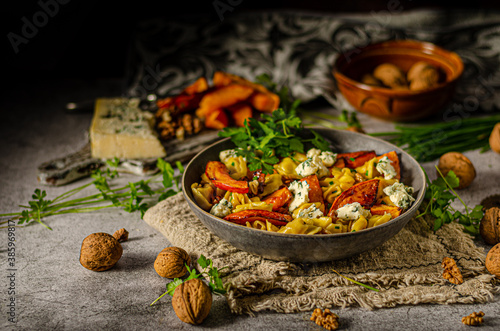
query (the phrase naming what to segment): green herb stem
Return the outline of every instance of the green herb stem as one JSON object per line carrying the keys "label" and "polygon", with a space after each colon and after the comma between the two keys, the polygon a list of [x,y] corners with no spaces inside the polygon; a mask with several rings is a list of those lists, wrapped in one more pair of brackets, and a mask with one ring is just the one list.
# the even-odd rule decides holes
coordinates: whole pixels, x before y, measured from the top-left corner
{"label": "green herb stem", "polygon": [[[148,206],[146,203],[140,203],[146,198],[150,198],[156,195],[160,195],[158,199],[159,201],[180,191],[179,182],[180,176],[174,176],[174,170],[170,164],[159,158],[156,166],[160,169],[160,173],[146,180],[142,180],[137,182],[130,182],[126,185],[116,188],[111,189],[107,178],[112,179],[116,177],[117,172],[108,170],[104,173],[97,169],[92,175],[94,181],[68,191],[58,196],[52,200],[46,200],[47,193],[36,188],[32,198],[27,205],[20,205],[19,207],[24,209],[21,212],[0,214],[0,217],[14,217],[13,220],[19,220],[15,226],[27,225],[31,222],[35,221],[41,224],[48,229],[52,229],[42,222],[42,218],[57,215],[77,213],[85,213],[113,207],[122,207],[125,211],[132,212],[138,210],[141,212],[141,218]],[[67,200],[93,184],[99,193],[92,194],[84,197]],[[160,189],[151,187],[148,185],[162,183],[163,188]],[[182,163],[177,162],[177,167],[182,175],[183,170]],[[163,181],[157,181],[159,176],[163,177]],[[5,224],[9,220],[0,222],[0,224]],[[177,190],[171,189],[174,184]],[[111,204],[101,205],[107,202],[111,202]]]}
{"label": "green herb stem", "polygon": [[435,167],[439,174],[443,179],[447,186],[452,192],[459,200],[463,205],[468,216],[469,212],[469,211],[467,206],[460,196],[458,195],[454,189],[448,182],[445,177],[442,173],[437,165],[435,165]]}
{"label": "green herb stem", "polygon": [[474,117],[441,123],[435,123],[419,125],[395,125],[395,132],[382,132],[370,133],[369,136],[380,137],[386,137],[387,140],[401,147],[416,158],[420,162],[426,162],[434,160],[438,158],[443,154],[452,151],[464,152],[470,150],[481,149],[481,151],[489,149],[489,143],[488,138],[495,124],[500,121],[500,115],[493,115],[484,117]]}
{"label": "green herb stem", "polygon": [[356,284],[364,287],[371,290],[376,292],[380,292],[380,290],[374,288],[360,282],[354,280],[343,275],[336,271],[337,270],[332,269],[332,271],[333,271],[341,277]]}

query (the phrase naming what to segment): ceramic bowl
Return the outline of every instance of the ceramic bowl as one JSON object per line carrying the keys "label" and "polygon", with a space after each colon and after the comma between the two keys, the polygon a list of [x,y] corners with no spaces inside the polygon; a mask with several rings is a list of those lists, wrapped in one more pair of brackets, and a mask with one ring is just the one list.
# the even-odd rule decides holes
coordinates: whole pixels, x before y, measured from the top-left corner
{"label": "ceramic bowl", "polygon": [[[440,113],[451,100],[455,92],[456,84],[463,71],[463,63],[461,59],[456,53],[448,51],[431,43],[412,40],[393,40],[374,44],[344,52],[338,56],[333,65],[333,74],[338,88],[345,99],[358,111],[386,120],[398,122],[407,122],[422,119]],[[419,61],[426,61],[438,68],[440,75],[439,83],[430,88],[422,90],[409,90],[393,89],[363,84],[361,80],[364,74],[373,72],[374,68],[383,63],[391,63],[399,67],[406,73],[412,65]]]}
{"label": "ceramic bowl", "polygon": [[217,160],[220,151],[235,147],[229,139],[225,139],[211,145],[195,156],[186,167],[182,179],[182,190],[190,208],[207,228],[216,235],[239,249],[273,260],[300,262],[319,262],[343,259],[377,247],[398,233],[412,217],[416,212],[423,199],[425,191],[425,176],[419,164],[407,153],[395,146],[383,140],[359,133],[320,128],[313,129],[331,142],[333,151],[342,152],[349,152],[363,150],[374,150],[378,155],[394,150],[399,154],[401,163],[402,180],[405,184],[414,187],[415,191],[414,196],[416,200],[411,207],[402,215],[382,225],[352,233],[312,235],[288,234],[274,233],[234,224],[214,216],[197,206],[191,190],[191,185],[195,182],[199,182],[208,161]]}

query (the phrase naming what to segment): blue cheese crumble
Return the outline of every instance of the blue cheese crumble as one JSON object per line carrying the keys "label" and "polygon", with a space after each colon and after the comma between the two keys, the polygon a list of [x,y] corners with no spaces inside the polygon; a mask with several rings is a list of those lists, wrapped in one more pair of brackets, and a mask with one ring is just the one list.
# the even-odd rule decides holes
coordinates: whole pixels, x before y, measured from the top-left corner
{"label": "blue cheese crumble", "polygon": [[336,212],[338,218],[345,220],[350,220],[354,221],[358,219],[362,216],[363,216],[367,219],[372,216],[371,215],[370,211],[363,208],[359,202],[355,202],[353,203],[344,205],[343,207],[337,209]]}
{"label": "blue cheese crumble", "polygon": [[406,186],[402,183],[397,182],[392,185],[387,187],[382,190],[390,199],[395,205],[404,209],[407,209],[411,204],[415,200],[412,195],[414,191],[413,187]]}
{"label": "blue cheese crumble", "polygon": [[384,175],[384,179],[390,179],[394,178],[397,174],[394,168],[391,164],[391,160],[386,156],[385,156],[379,160],[376,166],[376,170],[380,173]]}
{"label": "blue cheese crumble", "polygon": [[310,202],[309,201],[309,185],[306,181],[300,182],[302,181],[295,181],[290,184],[291,185],[287,188],[293,193],[294,197],[290,204],[289,208],[290,212],[291,212],[297,208],[304,203]]}
{"label": "blue cheese crumble", "polygon": [[312,159],[314,156],[318,156],[322,162],[325,167],[330,167],[334,165],[332,164],[335,164],[337,157],[337,153],[335,153],[328,151],[322,151],[318,149],[314,148],[313,148],[308,151],[306,155],[307,157]]}
{"label": "blue cheese crumble", "polygon": [[230,214],[231,214],[232,210],[233,207],[231,202],[224,198],[217,204],[216,204],[211,208],[210,213],[214,215],[215,216],[222,218]]}
{"label": "blue cheese crumble", "polygon": [[304,177],[315,174],[319,177],[324,177],[330,174],[329,170],[325,166],[319,156],[316,155],[311,158],[307,158],[305,161],[301,163],[296,167],[295,171],[299,176]]}
{"label": "blue cheese crumble", "polygon": [[301,210],[300,211],[297,218],[305,218],[312,219],[317,218],[324,217],[324,215],[322,211],[318,208],[317,208],[315,204],[312,204],[312,205],[305,209]]}

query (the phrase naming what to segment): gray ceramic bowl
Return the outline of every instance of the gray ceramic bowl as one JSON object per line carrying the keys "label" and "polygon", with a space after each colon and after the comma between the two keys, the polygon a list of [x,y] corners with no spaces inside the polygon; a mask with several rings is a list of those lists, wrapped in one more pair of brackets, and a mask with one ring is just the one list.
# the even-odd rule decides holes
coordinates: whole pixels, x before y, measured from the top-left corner
{"label": "gray ceramic bowl", "polygon": [[219,151],[235,147],[228,138],[215,143],[203,150],[192,159],[185,169],[182,180],[182,187],[183,193],[191,209],[210,231],[237,248],[272,260],[302,262],[322,262],[346,258],[377,247],[395,235],[403,228],[416,212],[423,200],[425,192],[425,176],[418,162],[405,152],[397,147],[383,140],[359,133],[320,128],[313,129],[330,141],[335,152],[350,152],[362,150],[374,150],[378,155],[394,150],[400,155],[402,182],[413,187],[415,191],[414,196],[416,200],[410,209],[400,216],[382,225],[357,232],[326,235],[306,235],[274,233],[250,228],[232,223],[216,217],[197,206],[191,190],[192,183],[199,181],[208,161],[218,160]]}

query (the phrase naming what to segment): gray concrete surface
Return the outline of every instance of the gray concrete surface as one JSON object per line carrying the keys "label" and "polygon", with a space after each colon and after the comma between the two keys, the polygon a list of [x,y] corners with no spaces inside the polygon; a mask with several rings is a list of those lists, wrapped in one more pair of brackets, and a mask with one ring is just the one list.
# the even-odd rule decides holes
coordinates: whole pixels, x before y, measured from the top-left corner
{"label": "gray concrete surface", "polygon": [[[311,312],[292,314],[260,313],[255,316],[237,316],[231,314],[224,297],[216,297],[210,314],[201,327],[196,327],[182,323],[174,314],[168,295],[152,308],[148,305],[165,290],[166,281],[158,276],[152,266],[158,252],[169,244],[165,238],[143,222],[138,213],[131,214],[114,209],[107,211],[51,217],[46,222],[54,229],[49,231],[37,224],[14,231],[16,247],[14,267],[9,266],[7,252],[8,232],[4,229],[0,230],[0,283],[1,299],[0,329],[28,330],[176,330],[205,329],[224,330],[322,330],[309,320]],[[63,105],[69,101],[112,95],[119,90],[114,82],[61,82],[56,84],[42,81],[28,86],[15,86],[10,90],[6,90],[0,110],[0,212],[19,211],[18,205],[29,200],[34,189],[41,186],[36,182],[36,167],[41,162],[70,153],[84,145],[92,114],[64,114]],[[486,313],[485,323],[480,330],[500,330],[500,301],[498,295],[488,304],[404,306],[370,311],[360,308],[333,309],[341,318],[341,330],[465,330],[469,328],[461,324],[461,317],[480,310]],[[78,261],[81,242],[89,234],[95,232],[112,232],[123,227],[130,231],[130,240],[123,244],[124,254],[116,267],[106,272],[98,273],[84,269]],[[500,154],[467,152],[477,168],[478,176],[470,188],[459,193],[467,203],[475,205],[490,193],[500,193]],[[368,131],[380,131],[391,128],[392,124],[374,120],[360,116]],[[63,187],[46,189],[50,198],[87,182],[83,180]],[[10,297],[15,298],[15,323],[9,322]],[[434,163],[429,163],[424,166],[430,172]],[[137,178],[125,176],[119,180],[126,181]]]}

